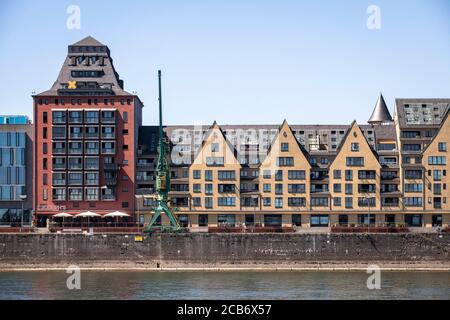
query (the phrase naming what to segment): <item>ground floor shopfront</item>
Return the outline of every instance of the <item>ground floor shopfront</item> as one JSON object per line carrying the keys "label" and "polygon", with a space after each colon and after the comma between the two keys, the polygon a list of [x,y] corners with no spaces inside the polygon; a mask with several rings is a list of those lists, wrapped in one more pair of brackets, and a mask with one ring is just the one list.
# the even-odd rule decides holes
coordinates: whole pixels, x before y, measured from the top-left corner
{"label": "ground floor shopfront", "polygon": [[[450,213],[409,212],[395,213],[365,213],[361,212],[349,213],[325,213],[327,212],[302,213],[254,212],[256,213],[240,212],[180,212],[175,214],[177,215],[180,225],[185,228],[208,227],[254,227],[289,227],[306,228],[339,226],[352,227],[366,226],[370,223],[370,226],[397,227],[395,226],[416,227],[447,227],[450,223]],[[139,212],[139,219],[141,226],[146,224],[151,220],[152,212]],[[169,224],[167,217],[163,216],[162,219],[158,219],[157,224]]]}

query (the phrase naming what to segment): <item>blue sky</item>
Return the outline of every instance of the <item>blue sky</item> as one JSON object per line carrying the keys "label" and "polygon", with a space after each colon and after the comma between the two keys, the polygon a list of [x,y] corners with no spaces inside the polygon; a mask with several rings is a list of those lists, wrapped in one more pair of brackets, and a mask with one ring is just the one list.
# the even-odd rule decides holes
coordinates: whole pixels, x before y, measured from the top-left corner
{"label": "blue sky", "polygon": [[[192,124],[195,120],[210,125],[215,119],[220,124],[280,124],[285,117],[291,124],[345,124],[355,120],[364,124],[370,115],[378,95],[382,91],[392,112],[395,98],[450,97],[450,2],[446,0],[402,0],[242,1],[188,1],[48,0],[32,1],[1,0],[0,5],[0,96],[0,114],[32,114],[31,93],[44,91],[53,84],[67,53],[67,46],[88,35],[93,36],[110,47],[116,68],[129,92],[136,91],[145,104],[143,124],[155,124],[157,120],[157,69],[162,68],[165,117],[166,124]],[[81,30],[69,30],[66,26],[68,5],[78,5],[81,10]],[[369,30],[366,25],[368,5],[377,5],[381,10],[381,30]]]}

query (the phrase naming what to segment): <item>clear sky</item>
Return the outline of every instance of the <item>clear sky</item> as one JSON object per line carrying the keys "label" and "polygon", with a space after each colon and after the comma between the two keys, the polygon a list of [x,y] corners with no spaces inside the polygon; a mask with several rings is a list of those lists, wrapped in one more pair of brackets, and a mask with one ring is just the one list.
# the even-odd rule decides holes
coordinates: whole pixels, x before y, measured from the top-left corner
{"label": "clear sky", "polygon": [[[364,124],[370,116],[378,95],[381,90],[392,113],[395,98],[450,98],[450,0],[291,0],[266,1],[262,0],[191,1],[47,0],[0,0],[0,114],[32,114],[32,92],[44,92],[53,84],[67,53],[67,46],[90,34],[110,47],[116,68],[129,92],[136,91],[144,103],[144,124],[155,124],[157,120],[157,69],[162,68],[165,117],[166,124],[192,124],[196,121],[209,124],[216,120],[221,124],[280,124],[285,117],[291,124],[346,124],[354,120]],[[67,29],[66,22],[69,16],[66,12],[68,5],[78,5],[81,11],[81,29]],[[368,29],[366,22],[370,15],[366,11],[370,4],[380,7],[380,29]]]}

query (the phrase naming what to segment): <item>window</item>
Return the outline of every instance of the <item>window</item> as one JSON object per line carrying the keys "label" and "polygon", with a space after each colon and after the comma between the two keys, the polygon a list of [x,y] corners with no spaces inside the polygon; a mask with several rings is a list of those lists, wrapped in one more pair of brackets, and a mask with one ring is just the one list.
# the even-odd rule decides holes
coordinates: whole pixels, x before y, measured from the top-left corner
{"label": "window", "polygon": [[358,178],[361,179],[376,179],[376,171],[372,170],[361,170],[359,171],[358,172]]}
{"label": "window", "polygon": [[282,216],[280,215],[266,215],[268,214],[264,215],[264,226],[267,227],[281,227],[282,225]]}
{"label": "window", "polygon": [[444,156],[429,156],[428,159],[428,164],[431,165],[446,165],[446,157]]}
{"label": "window", "polygon": [[85,184],[88,185],[98,185],[99,183],[99,176],[98,172],[87,172],[85,175]]}
{"label": "window", "polygon": [[341,170],[335,170],[334,169],[333,174],[334,179],[341,179]]}
{"label": "window", "polygon": [[52,199],[56,201],[65,201],[66,199],[66,189],[64,188],[53,188],[52,191]]}
{"label": "window", "polygon": [[97,157],[86,157],[85,160],[85,169],[88,170],[98,170],[99,168],[99,158]]}
{"label": "window", "polygon": [[271,171],[269,170],[264,170],[263,173],[263,178],[266,179],[270,179],[271,177]]}
{"label": "window", "polygon": [[55,170],[62,170],[66,169],[66,159],[63,157],[54,157],[52,160],[52,169]]}
{"label": "window", "polygon": [[364,166],[364,158],[362,157],[347,157],[346,160],[346,165],[349,166]]}
{"label": "window", "polygon": [[236,172],[234,171],[224,171],[220,170],[219,172],[218,170],[218,179],[221,180],[235,180],[236,178]]}
{"label": "window", "polygon": [[276,170],[275,173],[275,180],[278,181],[282,181],[283,179],[283,171],[281,170]]}
{"label": "window", "polygon": [[65,185],[66,183],[66,177],[65,173],[59,173],[56,172],[52,173],[52,184],[57,186],[60,185]]}
{"label": "window", "polygon": [[328,206],[328,198],[326,197],[315,197],[311,198],[311,206],[314,207],[324,207]]}
{"label": "window", "polygon": [[405,206],[413,206],[415,207],[420,206],[418,207],[422,206],[422,197],[406,197],[405,196],[404,201]]}
{"label": "window", "polygon": [[346,197],[345,200],[345,208],[349,209],[353,208],[353,198],[351,197]]}
{"label": "window", "polygon": [[47,112],[43,112],[43,122],[44,124],[48,123],[48,113]]}
{"label": "window", "polygon": [[349,195],[353,194],[353,185],[351,184],[345,184],[345,194]]}
{"label": "window", "polygon": [[405,179],[422,179],[422,170],[405,170]]}
{"label": "window", "polygon": [[263,200],[263,205],[266,206],[271,206],[271,198],[267,197],[264,197]]}
{"label": "window", "polygon": [[304,180],[306,175],[304,170],[289,170],[288,173],[288,179],[291,180]]}
{"label": "window", "polygon": [[359,151],[359,143],[351,143],[351,150],[352,152],[356,152]]}
{"label": "window", "polygon": [[128,123],[128,112],[124,111],[123,114],[123,121],[124,123]]}
{"label": "window", "polygon": [[333,192],[336,193],[341,193],[342,189],[341,191],[341,184],[334,184],[333,187]]}
{"label": "window", "polygon": [[221,226],[227,226],[234,227],[236,222],[236,218],[234,214],[219,214],[218,217],[218,225]]}
{"label": "window", "polygon": [[433,170],[433,179],[436,181],[441,181],[442,179],[442,171],[440,170]]}
{"label": "window", "polygon": [[224,164],[224,157],[206,157],[206,165],[209,166],[223,166]]}
{"label": "window", "polygon": [[99,197],[99,193],[98,188],[86,188],[86,198],[84,198],[88,201],[98,201]]}
{"label": "window", "polygon": [[284,194],[283,193],[283,185],[281,184],[275,184],[275,194],[280,195]]}
{"label": "window", "polygon": [[82,188],[69,188],[69,200],[72,201],[82,201],[83,199],[83,195]]}
{"label": "window", "polygon": [[52,114],[52,123],[55,124],[65,124],[66,122],[66,112],[64,111],[53,111]]}
{"label": "window", "polygon": [[289,143],[281,143],[281,152],[288,152],[289,150]]}
{"label": "window", "polygon": [[288,206],[291,207],[305,207],[306,205],[306,199],[302,197],[289,197],[288,200]]}
{"label": "window", "polygon": [[340,197],[337,197],[333,198],[333,205],[336,206],[340,207],[341,205],[341,199]]}
{"label": "window", "polygon": [[213,193],[213,185],[211,184],[205,184],[205,194],[210,195],[214,194]]}
{"label": "window", "polygon": [[201,179],[201,170],[193,170],[193,178],[196,179]]}
{"label": "window", "polygon": [[294,165],[294,158],[292,157],[277,157],[277,166],[281,167],[292,166]]}
{"label": "window", "polygon": [[82,185],[83,181],[82,174],[81,172],[69,172],[69,185]]}
{"label": "window", "polygon": [[208,215],[206,214],[199,214],[198,219],[198,223],[199,227],[207,227],[208,225]]}
{"label": "window", "polygon": [[218,206],[235,206],[236,202],[236,198],[234,197],[219,197],[218,200]]}
{"label": "window", "polygon": [[278,197],[276,198],[275,199],[275,207],[278,208],[282,208],[283,206],[283,198]]}
{"label": "window", "polygon": [[345,170],[345,180],[348,181],[352,181],[353,179],[353,171],[351,170]]}
{"label": "window", "polygon": [[212,143],[211,146],[211,152],[219,152],[219,143]]}
{"label": "window", "polygon": [[311,227],[327,227],[329,224],[329,216],[327,215],[311,215],[310,220]]}
{"label": "window", "polygon": [[235,192],[235,185],[233,184],[219,184],[218,187],[218,192],[221,193],[230,193]]}
{"label": "window", "polygon": [[438,148],[439,152],[445,152],[447,151],[446,144],[445,142],[439,142],[438,144]]}
{"label": "window", "polygon": [[271,192],[271,184],[267,183],[263,184],[263,192]]}
{"label": "window", "polygon": [[85,111],[85,122],[88,123],[98,123],[99,121],[99,111]]}
{"label": "window", "polygon": [[288,187],[288,192],[291,193],[305,193],[306,191],[306,189],[305,184],[289,184]]}
{"label": "window", "polygon": [[68,162],[69,166],[69,170],[82,170],[83,165],[82,164],[82,158],[80,157],[69,157]]}
{"label": "window", "polygon": [[421,184],[407,184],[409,183],[405,184],[405,192],[410,193],[420,192],[420,194],[423,190],[423,185]]}
{"label": "window", "polygon": [[208,181],[212,181],[213,179],[213,175],[212,170],[205,170],[205,180]]}
{"label": "window", "polygon": [[359,197],[358,200],[358,206],[361,207],[366,207],[370,206],[371,207],[375,207],[376,205],[376,199],[373,197]]}

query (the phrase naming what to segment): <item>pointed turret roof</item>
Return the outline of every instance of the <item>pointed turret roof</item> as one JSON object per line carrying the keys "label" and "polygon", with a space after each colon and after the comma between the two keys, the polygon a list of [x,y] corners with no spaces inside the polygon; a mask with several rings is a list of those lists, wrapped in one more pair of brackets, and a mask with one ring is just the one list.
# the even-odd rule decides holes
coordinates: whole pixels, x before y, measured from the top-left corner
{"label": "pointed turret roof", "polygon": [[392,122],[393,120],[385,101],[383,96],[380,92],[380,95],[376,104],[373,112],[369,120],[368,121],[369,124],[378,124],[386,122]]}

